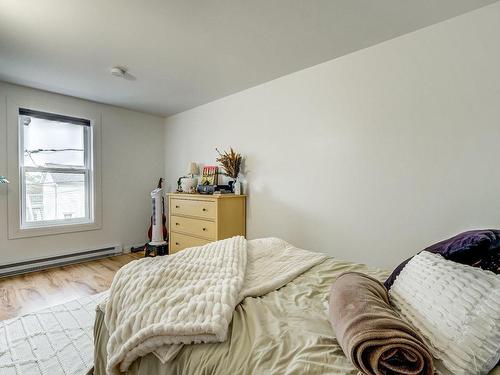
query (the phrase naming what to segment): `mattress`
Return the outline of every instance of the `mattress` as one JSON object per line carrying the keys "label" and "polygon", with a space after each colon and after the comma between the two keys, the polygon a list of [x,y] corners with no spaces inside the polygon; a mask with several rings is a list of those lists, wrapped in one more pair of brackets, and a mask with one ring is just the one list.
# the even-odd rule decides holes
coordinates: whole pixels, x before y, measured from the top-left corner
{"label": "mattress", "polygon": [[[278,290],[257,298],[248,297],[236,308],[230,328],[227,342],[219,343],[186,345],[171,362],[163,363],[153,354],[149,354],[135,361],[127,373],[129,375],[143,375],[166,374],[172,375],[229,374],[322,374],[350,375],[360,374],[344,355],[334,336],[328,318],[328,297],[331,284],[341,274],[348,271],[363,272],[381,281],[387,278],[388,272],[371,268],[364,265],[327,259]],[[97,310],[94,332],[95,348],[95,375],[104,375],[106,366],[106,348],[108,334],[104,321],[104,312]],[[500,375],[500,367],[489,374]]]}

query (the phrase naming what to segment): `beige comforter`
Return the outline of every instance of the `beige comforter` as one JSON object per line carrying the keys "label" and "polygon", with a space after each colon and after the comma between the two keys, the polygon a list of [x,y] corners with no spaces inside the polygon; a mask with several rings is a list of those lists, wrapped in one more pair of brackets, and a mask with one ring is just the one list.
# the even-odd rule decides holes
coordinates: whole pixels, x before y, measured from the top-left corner
{"label": "beige comforter", "polygon": [[[236,308],[228,335],[229,339],[222,343],[186,345],[177,355],[174,360],[163,364],[153,353],[134,361],[127,374],[147,375],[156,374],[302,374],[357,374],[357,371],[343,354],[333,335],[328,318],[328,303],[329,287],[338,275],[349,270],[366,272],[382,281],[387,275],[386,271],[369,270],[366,266],[328,259],[295,279],[284,287],[261,297],[248,297]],[[104,324],[102,311],[98,311],[95,326],[95,375],[105,374],[106,362],[106,343],[108,339],[108,333]]]}

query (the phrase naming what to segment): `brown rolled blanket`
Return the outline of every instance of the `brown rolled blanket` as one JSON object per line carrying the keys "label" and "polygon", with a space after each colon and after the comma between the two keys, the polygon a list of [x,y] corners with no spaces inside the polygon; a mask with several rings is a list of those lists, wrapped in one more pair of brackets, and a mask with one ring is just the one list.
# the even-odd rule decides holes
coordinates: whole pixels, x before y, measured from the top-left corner
{"label": "brown rolled blanket", "polygon": [[349,272],[339,276],[332,286],[330,293],[329,311],[330,321],[338,342],[346,355],[359,370],[368,375],[411,374],[431,375],[433,371],[433,363],[432,356],[420,337],[410,325],[403,321],[390,305],[387,292],[383,284],[367,275],[355,272]]}

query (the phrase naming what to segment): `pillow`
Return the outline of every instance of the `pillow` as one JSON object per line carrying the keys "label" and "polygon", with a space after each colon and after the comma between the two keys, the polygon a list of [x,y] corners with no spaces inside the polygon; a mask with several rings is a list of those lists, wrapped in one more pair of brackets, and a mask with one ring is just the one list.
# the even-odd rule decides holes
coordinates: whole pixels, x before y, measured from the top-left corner
{"label": "pillow", "polygon": [[500,275],[444,259],[441,255],[424,251],[411,259],[398,276],[389,292],[389,297],[396,311],[421,334],[436,360],[437,369],[443,366],[453,374],[485,374],[495,367],[500,358]]}
{"label": "pillow", "polygon": [[470,265],[479,260],[491,250],[500,248],[500,231],[496,230],[473,230],[471,231],[463,232],[449,239],[444,240],[428,247],[423,251],[428,251],[433,253],[437,253],[441,255],[446,259],[460,263]]}
{"label": "pillow", "polygon": [[[421,251],[426,251],[440,254],[446,259],[484,269],[489,270],[496,273],[500,273],[500,230],[473,230],[461,233],[455,236],[437,243],[428,247]],[[390,289],[395,279],[411,258],[411,257],[400,264],[392,273],[384,283],[386,288]]]}

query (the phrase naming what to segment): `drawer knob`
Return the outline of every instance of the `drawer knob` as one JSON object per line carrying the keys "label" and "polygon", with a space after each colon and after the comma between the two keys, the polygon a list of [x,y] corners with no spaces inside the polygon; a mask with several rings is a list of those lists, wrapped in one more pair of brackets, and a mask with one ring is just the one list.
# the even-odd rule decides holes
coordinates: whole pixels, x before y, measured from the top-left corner
{"label": "drawer knob", "polygon": [[174,224],[178,226],[181,225],[177,222]]}
{"label": "drawer knob", "polygon": [[180,206],[178,205],[176,205],[175,208],[180,208]]}
{"label": "drawer knob", "polygon": [[208,229],[206,228],[202,228],[203,231],[206,231]]}
{"label": "drawer knob", "polygon": [[178,246],[181,244],[178,242],[174,243]]}
{"label": "drawer knob", "polygon": [[203,208],[202,211],[206,212],[208,210],[205,208]]}

